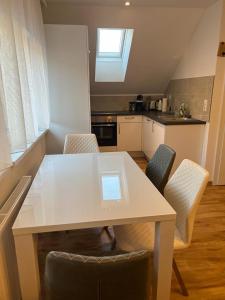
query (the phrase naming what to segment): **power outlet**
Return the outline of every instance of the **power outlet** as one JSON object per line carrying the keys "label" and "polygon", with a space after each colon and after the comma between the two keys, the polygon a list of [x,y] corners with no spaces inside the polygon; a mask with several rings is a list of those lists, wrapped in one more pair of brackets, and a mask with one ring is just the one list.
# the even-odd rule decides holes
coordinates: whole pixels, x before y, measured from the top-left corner
{"label": "power outlet", "polygon": [[208,105],[208,101],[206,98],[203,103],[203,112],[207,112]]}

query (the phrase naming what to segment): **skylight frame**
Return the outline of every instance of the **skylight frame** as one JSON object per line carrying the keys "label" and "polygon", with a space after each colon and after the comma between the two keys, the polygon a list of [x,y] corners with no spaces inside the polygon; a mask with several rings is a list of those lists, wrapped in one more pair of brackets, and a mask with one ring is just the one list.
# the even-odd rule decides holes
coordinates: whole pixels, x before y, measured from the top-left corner
{"label": "skylight frame", "polygon": [[[96,56],[97,60],[113,60],[111,61],[117,60],[121,60],[123,56],[124,48],[126,33],[126,29],[122,28],[98,28],[97,31],[97,47]],[[118,52],[101,52],[99,51],[100,45],[100,31],[103,30],[113,30],[113,31],[117,30],[122,32],[122,35],[120,43],[120,51]]]}

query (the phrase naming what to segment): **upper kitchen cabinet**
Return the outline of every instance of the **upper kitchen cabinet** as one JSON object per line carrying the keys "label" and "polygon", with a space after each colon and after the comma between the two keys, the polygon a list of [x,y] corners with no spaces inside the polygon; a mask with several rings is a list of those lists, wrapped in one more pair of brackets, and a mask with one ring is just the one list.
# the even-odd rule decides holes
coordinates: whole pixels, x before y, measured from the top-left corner
{"label": "upper kitchen cabinet", "polygon": [[61,153],[63,148],[64,140],[67,133],[90,133],[90,95],[89,72],[89,58],[88,35],[88,31],[87,26],[67,25],[45,25],[46,34],[47,52],[49,76],[50,98],[50,132],[48,136],[48,153]]}

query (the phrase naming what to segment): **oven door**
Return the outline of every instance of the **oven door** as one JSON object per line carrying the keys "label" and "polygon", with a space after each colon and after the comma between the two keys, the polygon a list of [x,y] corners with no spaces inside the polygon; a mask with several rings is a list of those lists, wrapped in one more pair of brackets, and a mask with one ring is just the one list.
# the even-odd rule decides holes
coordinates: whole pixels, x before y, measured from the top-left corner
{"label": "oven door", "polygon": [[117,124],[116,122],[113,122],[109,123],[92,123],[92,133],[94,133],[96,135],[99,147],[100,146],[117,146]]}

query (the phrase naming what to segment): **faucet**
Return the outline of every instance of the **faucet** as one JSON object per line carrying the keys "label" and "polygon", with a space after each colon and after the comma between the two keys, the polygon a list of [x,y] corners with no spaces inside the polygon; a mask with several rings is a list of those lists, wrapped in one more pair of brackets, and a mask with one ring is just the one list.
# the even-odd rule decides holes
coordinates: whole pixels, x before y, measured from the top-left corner
{"label": "faucet", "polygon": [[185,104],[186,103],[182,103],[180,106],[179,111],[179,117],[180,117],[184,118],[189,116],[190,114],[188,109]]}

